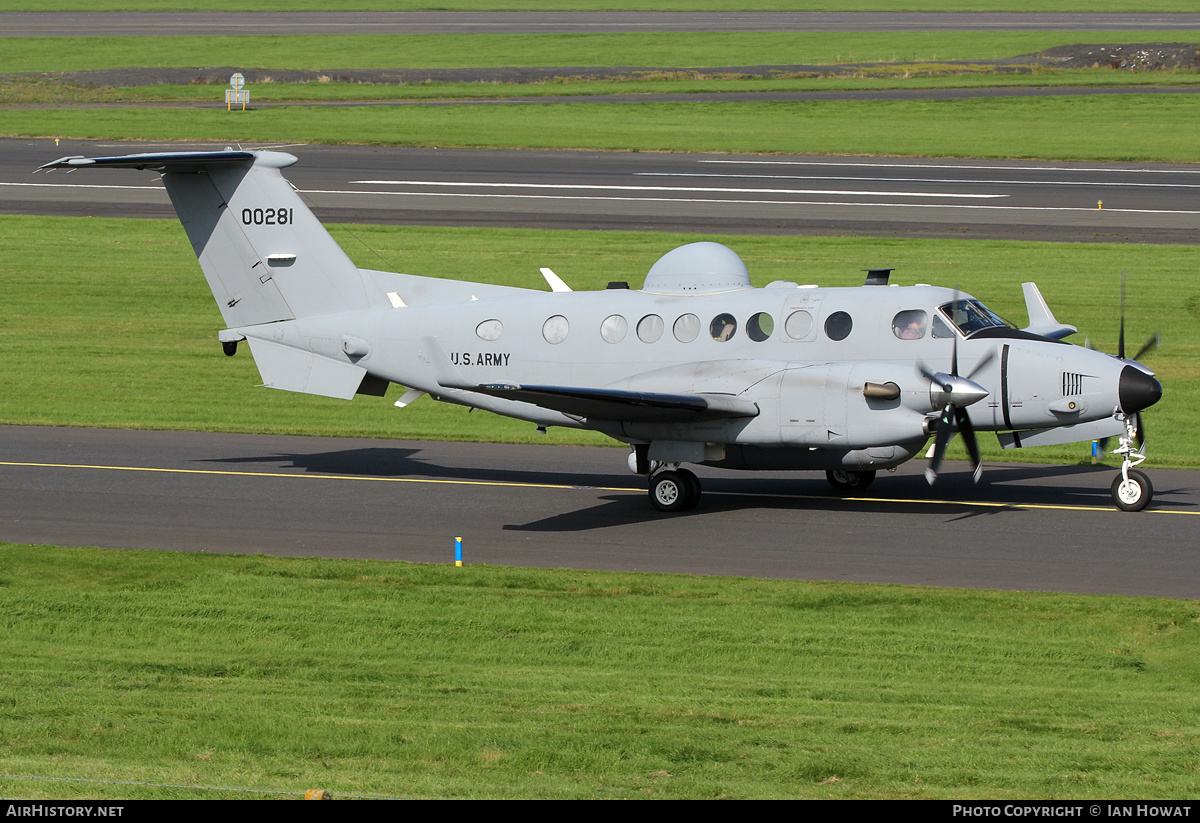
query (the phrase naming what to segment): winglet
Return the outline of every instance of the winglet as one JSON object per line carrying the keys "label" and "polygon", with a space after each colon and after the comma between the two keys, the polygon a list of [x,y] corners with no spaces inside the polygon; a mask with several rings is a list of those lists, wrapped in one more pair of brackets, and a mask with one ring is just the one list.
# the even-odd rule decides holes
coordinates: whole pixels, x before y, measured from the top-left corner
{"label": "winglet", "polygon": [[571,292],[572,290],[557,274],[547,267],[543,267],[539,270],[550,286],[553,292]]}
{"label": "winglet", "polygon": [[1077,327],[1059,323],[1054,316],[1040,292],[1036,284],[1032,282],[1027,282],[1022,284],[1029,320],[1029,324],[1023,331],[1053,339],[1061,339],[1077,332]]}

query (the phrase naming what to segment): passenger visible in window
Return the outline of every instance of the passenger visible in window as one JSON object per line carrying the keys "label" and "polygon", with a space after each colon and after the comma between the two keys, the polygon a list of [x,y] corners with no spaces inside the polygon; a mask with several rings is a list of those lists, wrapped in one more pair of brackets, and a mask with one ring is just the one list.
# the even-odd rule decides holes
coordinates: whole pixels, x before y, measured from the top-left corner
{"label": "passenger visible in window", "polygon": [[922,339],[926,333],[927,313],[922,310],[908,310],[897,313],[893,320],[893,334],[900,339],[909,340]]}
{"label": "passenger visible in window", "polygon": [[725,342],[731,339],[735,334],[737,327],[735,318],[729,314],[720,314],[710,323],[710,334],[715,341],[721,342]]}

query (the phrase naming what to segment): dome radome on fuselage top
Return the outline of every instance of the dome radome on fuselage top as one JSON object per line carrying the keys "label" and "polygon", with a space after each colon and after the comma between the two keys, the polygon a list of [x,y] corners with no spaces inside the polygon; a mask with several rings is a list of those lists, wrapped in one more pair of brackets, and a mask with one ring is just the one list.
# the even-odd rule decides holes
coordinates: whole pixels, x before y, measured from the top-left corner
{"label": "dome radome on fuselage top", "polygon": [[695,292],[718,291],[751,287],[748,271],[743,261],[733,250],[721,244],[708,241],[693,243],[678,247],[662,256],[650,269],[645,279],[643,290],[653,292]]}

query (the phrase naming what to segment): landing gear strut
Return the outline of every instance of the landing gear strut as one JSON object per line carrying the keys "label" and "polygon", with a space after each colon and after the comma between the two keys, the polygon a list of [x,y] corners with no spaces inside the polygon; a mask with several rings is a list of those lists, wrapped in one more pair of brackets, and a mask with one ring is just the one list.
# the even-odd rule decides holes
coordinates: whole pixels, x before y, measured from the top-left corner
{"label": "landing gear strut", "polygon": [[667,468],[656,472],[649,477],[649,495],[651,503],[657,510],[668,513],[676,513],[691,510],[698,504],[701,494],[701,484],[695,474],[688,470],[678,468],[678,464],[670,464],[673,468]]}
{"label": "landing gear strut", "polygon": [[1148,477],[1143,473],[1134,469],[1146,459],[1144,452],[1145,440],[1140,447],[1134,446],[1137,434],[1137,416],[1124,416],[1124,422],[1126,431],[1119,439],[1119,446],[1111,453],[1121,455],[1123,459],[1120,475],[1115,478],[1111,487],[1112,498],[1116,506],[1123,511],[1140,511],[1150,503],[1153,495],[1153,487]]}

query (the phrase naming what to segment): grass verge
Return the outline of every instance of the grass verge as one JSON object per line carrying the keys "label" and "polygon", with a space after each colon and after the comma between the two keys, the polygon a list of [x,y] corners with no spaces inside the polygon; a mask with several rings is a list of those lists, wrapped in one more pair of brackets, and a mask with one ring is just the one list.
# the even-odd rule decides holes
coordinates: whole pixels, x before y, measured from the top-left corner
{"label": "grass verge", "polygon": [[[338,796],[588,798],[1190,798],[1196,796],[1200,619],[1195,603],[1165,600],[487,567],[429,566],[391,562],[196,555],[0,544],[0,612],[7,638],[0,690],[1,771],[12,774],[300,793],[318,786]],[[4,796],[122,798],[249,797],[248,793],[5,778],[0,778]]]}
{"label": "grass verge", "polygon": [[0,38],[0,72],[70,71],[144,66],[165,67],[238,66],[261,69],[448,68],[531,66],[597,66],[696,67],[1002,59],[1074,43],[1193,42],[1194,31],[1134,31],[766,32],[660,32],[522,34],[440,34],[105,37],[36,37]]}
{"label": "grass verge", "polygon": [[1200,107],[1188,94],[1132,95],[912,101],[681,103],[459,105],[402,107],[282,107],[231,113],[220,107],[202,110],[122,109],[7,111],[1,128],[5,136],[39,136],[86,139],[209,140],[268,143],[354,143],[454,147],[872,155],[1196,162],[1200,157],[1195,135],[1200,129]]}
{"label": "grass verge", "polygon": [[[611,444],[599,435],[555,428],[539,437],[530,424],[423,400],[401,411],[392,408],[397,387],[384,399],[361,397],[349,402],[259,388],[261,380],[247,352],[226,359],[215,339],[222,323],[182,229],[174,220],[0,217],[0,345],[13,354],[0,374],[0,423],[517,442]],[[1025,321],[1020,282],[1036,280],[1057,316],[1107,351],[1116,351],[1120,272],[1129,273],[1128,328],[1131,349],[1157,328],[1166,342],[1148,360],[1164,383],[1164,399],[1149,412],[1154,466],[1200,467],[1200,435],[1193,412],[1200,403],[1200,289],[1194,279],[1196,247],[810,237],[740,236],[420,227],[334,226],[334,235],[360,266],[545,289],[536,268],[549,265],[577,289],[601,289],[612,279],[638,285],[656,258],[677,245],[703,239],[724,242],[742,255],[757,286],[780,278],[832,286],[860,286],[864,266],[885,264],[897,267],[896,282],[959,285],[1020,325]],[[1087,444],[1004,452],[1002,458],[1072,463],[1086,456]],[[984,437],[985,457],[1002,457],[992,437]]]}
{"label": "grass verge", "polygon": [[[501,3],[491,0],[452,0],[436,4],[439,11],[739,11],[875,11],[896,12],[896,0],[857,0],[849,5],[826,0],[756,0],[748,6],[739,0],[505,0]],[[281,11],[329,11],[328,0],[132,0],[47,0],[34,8],[28,0],[0,0],[0,11]],[[1129,12],[1128,0],[905,0],[904,11],[1031,12]],[[428,0],[354,0],[339,11],[430,11]],[[1137,7],[1140,12],[1194,11],[1194,5],[1188,0],[1147,0]]]}

